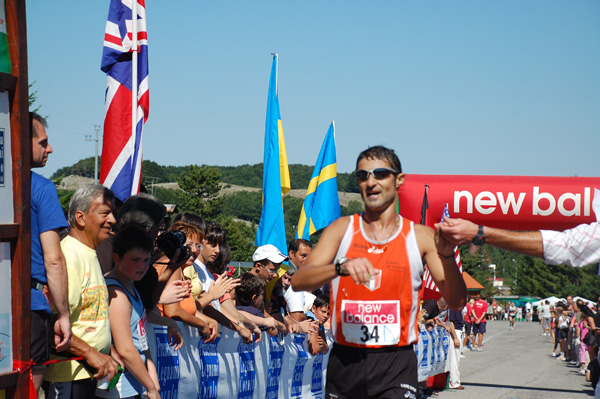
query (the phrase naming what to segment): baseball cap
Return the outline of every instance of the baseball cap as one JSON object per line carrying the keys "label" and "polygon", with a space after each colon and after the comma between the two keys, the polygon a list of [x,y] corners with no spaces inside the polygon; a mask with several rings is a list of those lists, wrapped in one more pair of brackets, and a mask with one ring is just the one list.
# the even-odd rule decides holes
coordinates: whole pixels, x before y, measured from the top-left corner
{"label": "baseball cap", "polygon": [[270,244],[266,244],[257,248],[253,255],[253,260],[254,262],[266,259],[273,263],[281,263],[289,258],[279,251],[274,245]]}

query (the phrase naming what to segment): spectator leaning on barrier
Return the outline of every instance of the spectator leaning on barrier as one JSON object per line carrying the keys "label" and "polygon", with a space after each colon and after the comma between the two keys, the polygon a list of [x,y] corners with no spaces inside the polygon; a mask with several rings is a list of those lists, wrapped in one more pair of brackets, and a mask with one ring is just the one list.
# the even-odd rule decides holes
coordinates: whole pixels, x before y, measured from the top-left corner
{"label": "spectator leaning on barrier", "polygon": [[466,296],[465,284],[454,259],[454,247],[427,226],[416,225],[396,213],[397,192],[404,179],[399,159],[393,150],[377,145],[364,150],[357,159],[355,175],[365,207],[364,213],[340,218],[326,228],[316,246],[292,279],[294,290],[314,290],[331,281],[332,329],[335,342],[330,354],[327,371],[326,398],[355,397],[416,397],[418,393],[417,360],[412,345],[418,341],[417,319],[418,307],[418,293],[422,285],[423,263],[427,263],[434,281],[451,307],[462,310]]}
{"label": "spectator leaning on barrier", "polygon": [[264,279],[247,271],[241,277],[240,285],[235,289],[236,293],[236,308],[241,312],[247,316],[251,315],[258,319],[257,324],[271,336],[276,336],[278,333],[286,331],[285,326],[272,317],[265,314],[264,307],[264,291],[266,284]]}
{"label": "spectator leaning on barrier", "polygon": [[[54,183],[32,171],[31,176],[31,310],[30,318],[31,322],[30,355],[33,362],[37,364],[45,362],[49,359],[51,346],[56,342],[56,351],[63,351],[69,348],[72,335],[67,295],[68,287],[65,261],[60,245],[59,231],[69,227],[60,204]],[[31,159],[31,168],[43,168],[52,150],[45,128],[46,120],[34,112],[29,113],[32,150]],[[32,375],[35,391],[39,391],[46,368],[42,366],[33,366]],[[47,288],[57,313],[57,318],[54,323],[49,303],[43,291]]]}
{"label": "spectator leaning on barrier", "polygon": [[68,352],[76,356],[83,356],[85,363],[95,370],[90,372],[83,363],[76,361],[67,361],[49,366],[45,378],[45,392],[48,399],[84,398],[95,397],[96,380],[105,377],[112,378],[117,371],[117,362],[111,358],[111,340],[108,311],[108,292],[98,259],[95,251],[99,244],[109,237],[115,220],[113,213],[114,209],[114,193],[101,185],[88,185],[80,188],[73,194],[69,206],[68,217],[71,228],[69,235],[62,240],[61,247],[66,260],[68,279],[68,298],[73,335]]}

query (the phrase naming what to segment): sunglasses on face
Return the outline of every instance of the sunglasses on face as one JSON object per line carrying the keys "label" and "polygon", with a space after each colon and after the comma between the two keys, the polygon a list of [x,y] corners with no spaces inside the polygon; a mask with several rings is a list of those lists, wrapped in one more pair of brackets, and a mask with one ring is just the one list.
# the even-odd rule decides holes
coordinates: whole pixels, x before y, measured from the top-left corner
{"label": "sunglasses on face", "polygon": [[378,180],[383,179],[387,177],[391,174],[397,175],[399,172],[393,169],[387,168],[375,168],[377,169],[370,170],[360,169],[355,171],[354,174],[357,180],[364,181],[368,180],[370,174],[372,174],[374,178]]}

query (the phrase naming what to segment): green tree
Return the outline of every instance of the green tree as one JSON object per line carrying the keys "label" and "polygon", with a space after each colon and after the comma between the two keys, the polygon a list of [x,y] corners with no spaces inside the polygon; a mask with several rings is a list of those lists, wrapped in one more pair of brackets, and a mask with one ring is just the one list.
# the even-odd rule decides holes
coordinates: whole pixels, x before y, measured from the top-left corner
{"label": "green tree", "polygon": [[222,197],[221,208],[221,214],[224,216],[228,216],[258,224],[261,216],[262,200],[262,192],[240,191]]}
{"label": "green tree", "polygon": [[189,211],[197,214],[208,220],[214,219],[219,214],[221,199],[219,196],[219,188],[220,172],[217,168],[206,166],[191,165],[188,172],[182,173],[177,180],[177,182],[183,191],[181,207],[182,211]]}
{"label": "green tree", "polygon": [[257,226],[254,224],[234,219],[230,217],[222,217],[218,220],[227,233],[227,241],[231,249],[232,255],[232,259],[236,261],[252,261],[252,256],[256,248],[254,242]]}
{"label": "green tree", "polygon": [[68,216],[68,209],[71,198],[76,190],[71,190],[57,189],[57,192],[60,204],[66,217],[67,214]]}

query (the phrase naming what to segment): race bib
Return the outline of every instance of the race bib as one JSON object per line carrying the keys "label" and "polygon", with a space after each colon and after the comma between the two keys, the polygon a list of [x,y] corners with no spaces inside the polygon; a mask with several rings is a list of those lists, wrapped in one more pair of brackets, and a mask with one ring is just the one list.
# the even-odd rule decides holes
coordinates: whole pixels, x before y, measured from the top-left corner
{"label": "race bib", "polygon": [[400,338],[400,300],[364,301],[342,300],[341,309],[342,334],[347,342],[368,346],[379,346],[398,345]]}
{"label": "race bib", "polygon": [[138,328],[139,338],[141,349],[145,351],[149,349],[147,338],[146,325],[146,313],[144,309],[144,312],[142,316],[138,322]]}

